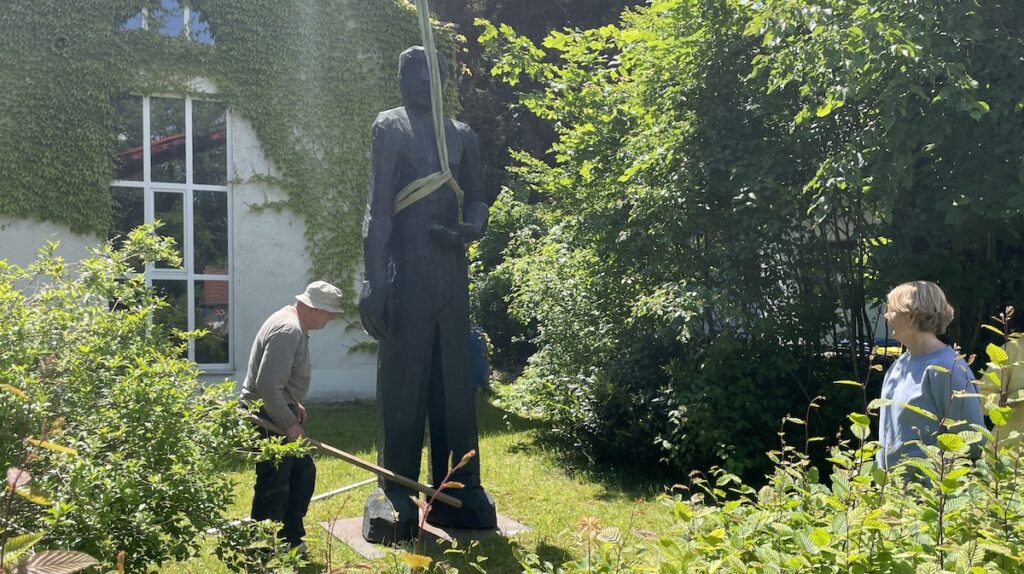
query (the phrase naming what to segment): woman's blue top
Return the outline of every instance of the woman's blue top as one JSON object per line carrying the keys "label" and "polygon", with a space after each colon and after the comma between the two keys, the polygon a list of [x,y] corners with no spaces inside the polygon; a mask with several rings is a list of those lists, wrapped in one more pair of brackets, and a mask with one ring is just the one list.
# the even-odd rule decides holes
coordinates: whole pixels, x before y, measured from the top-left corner
{"label": "woman's blue top", "polygon": [[[881,397],[893,401],[879,409],[879,433],[881,448],[877,455],[878,464],[888,470],[905,457],[924,457],[921,447],[908,442],[917,441],[934,446],[938,433],[969,429],[962,426],[948,430],[940,426],[941,421],[948,419],[979,425],[984,425],[979,397],[956,397],[953,392],[977,393],[972,371],[950,346],[946,346],[936,351],[921,355],[915,355],[908,351],[898,358],[885,374]],[[937,415],[938,421],[934,421],[904,406],[910,405]],[[949,371],[929,369],[930,365],[940,367]]]}

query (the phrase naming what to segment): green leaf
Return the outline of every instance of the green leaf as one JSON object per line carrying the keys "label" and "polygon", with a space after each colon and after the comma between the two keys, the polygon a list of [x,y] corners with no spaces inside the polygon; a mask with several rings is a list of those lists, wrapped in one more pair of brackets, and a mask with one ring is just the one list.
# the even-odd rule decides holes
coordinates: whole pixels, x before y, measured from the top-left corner
{"label": "green leaf", "polygon": [[871,401],[868,406],[868,410],[875,410],[885,406],[889,406],[895,402],[890,399],[886,399],[878,398]]}
{"label": "green leaf", "polygon": [[824,528],[815,528],[809,535],[810,540],[819,548],[827,546],[831,541],[831,536]]}
{"label": "green leaf", "polygon": [[870,436],[870,427],[856,424],[850,426],[851,433],[861,441],[867,440]]}
{"label": "green leaf", "polygon": [[966,441],[957,434],[945,433],[937,436],[937,446],[942,450],[946,452],[958,452],[966,448]]}
{"label": "green leaf", "polygon": [[1000,336],[1005,337],[1007,337],[1005,333],[999,329],[991,325],[987,324],[982,324],[981,327],[989,330],[995,333]]}
{"label": "green leaf", "polygon": [[855,425],[864,426],[870,426],[870,420],[868,416],[862,413],[849,413],[848,417]]}
{"label": "green leaf", "polygon": [[863,387],[862,383],[852,380],[838,380],[833,382],[833,384],[846,385],[850,386]]}
{"label": "green leaf", "polygon": [[29,400],[27,396],[24,392],[17,388],[11,385],[7,384],[0,384],[0,388],[26,401]]}
{"label": "green leaf", "polygon": [[76,456],[78,455],[78,451],[72,448],[59,445],[49,441],[32,438],[28,438],[26,441],[41,448],[53,451]]}
{"label": "green leaf", "polygon": [[1008,353],[1000,347],[991,343],[986,346],[986,352],[990,360],[995,363],[1001,365],[1005,364],[1009,358]]}
{"label": "green leaf", "polygon": [[41,532],[36,532],[12,537],[5,542],[3,547],[5,558],[10,563],[17,563],[20,557],[26,553],[40,540],[44,537],[45,533]]}
{"label": "green leaf", "polygon": [[1009,417],[1012,413],[1012,409],[1006,406],[1002,407],[997,406],[989,410],[987,414],[992,422],[999,427],[1006,425],[1009,421]]}
{"label": "green leaf", "polygon": [[904,403],[900,402],[899,405],[913,412],[931,420],[938,422],[938,416],[931,412],[916,406],[908,403]]}
{"label": "green leaf", "polygon": [[32,502],[41,506],[49,506],[53,503],[49,499],[36,491],[28,489],[23,488],[15,490],[15,493],[24,498]]}

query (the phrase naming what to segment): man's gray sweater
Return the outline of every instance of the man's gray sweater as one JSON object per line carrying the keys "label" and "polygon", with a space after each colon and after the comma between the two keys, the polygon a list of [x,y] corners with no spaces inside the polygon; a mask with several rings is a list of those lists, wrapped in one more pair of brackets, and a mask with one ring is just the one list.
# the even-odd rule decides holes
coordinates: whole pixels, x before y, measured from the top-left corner
{"label": "man's gray sweater", "polygon": [[302,402],[308,393],[310,381],[310,368],[308,342],[308,333],[302,329],[294,306],[289,305],[272,314],[264,323],[258,333],[252,347],[246,377],[242,387],[241,399],[244,403],[261,399],[266,412],[277,426],[286,429],[299,421],[289,405]]}

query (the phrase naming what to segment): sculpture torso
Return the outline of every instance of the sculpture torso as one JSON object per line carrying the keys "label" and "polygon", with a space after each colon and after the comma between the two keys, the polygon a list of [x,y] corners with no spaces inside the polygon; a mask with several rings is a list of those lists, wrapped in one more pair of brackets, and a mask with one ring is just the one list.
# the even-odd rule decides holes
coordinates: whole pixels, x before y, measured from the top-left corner
{"label": "sculpture torso", "polygon": [[[443,244],[430,236],[430,226],[438,224],[453,228],[457,223],[458,210],[456,193],[446,185],[395,215],[388,249],[392,270],[390,279],[397,296],[406,299],[414,293],[420,304],[441,305],[467,289],[467,263],[464,248]],[[393,188],[389,191],[392,198],[409,183],[439,171],[439,164],[432,121],[429,115],[409,114],[403,106],[379,113],[374,128],[375,137],[384,137],[382,144],[395,154]],[[460,170],[464,147],[464,134],[471,130],[466,124],[447,118],[445,124],[450,169],[460,183]]]}

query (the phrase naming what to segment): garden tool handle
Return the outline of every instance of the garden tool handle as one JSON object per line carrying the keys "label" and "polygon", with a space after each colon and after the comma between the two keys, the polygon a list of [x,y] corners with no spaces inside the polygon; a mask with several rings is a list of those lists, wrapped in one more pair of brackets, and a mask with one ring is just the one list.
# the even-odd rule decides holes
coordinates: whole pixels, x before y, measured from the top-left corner
{"label": "garden tool handle", "polygon": [[[456,508],[462,508],[462,501],[438,491],[430,487],[375,464],[366,461],[346,452],[306,436],[307,441],[319,450],[329,455],[342,460],[402,486],[412,489]],[[281,435],[285,435],[284,431],[273,423],[254,414],[247,414],[249,420],[271,432]]]}

